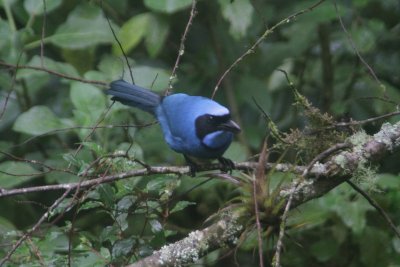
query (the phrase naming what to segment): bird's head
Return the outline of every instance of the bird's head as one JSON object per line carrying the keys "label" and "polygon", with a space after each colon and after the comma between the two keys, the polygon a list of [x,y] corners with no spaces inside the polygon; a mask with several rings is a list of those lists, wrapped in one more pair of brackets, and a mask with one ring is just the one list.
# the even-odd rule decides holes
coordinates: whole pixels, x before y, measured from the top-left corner
{"label": "bird's head", "polygon": [[238,124],[233,121],[229,112],[225,114],[205,114],[198,117],[195,122],[196,132],[197,136],[202,140],[205,136],[211,133],[219,131],[223,131],[235,133],[239,133],[241,130]]}

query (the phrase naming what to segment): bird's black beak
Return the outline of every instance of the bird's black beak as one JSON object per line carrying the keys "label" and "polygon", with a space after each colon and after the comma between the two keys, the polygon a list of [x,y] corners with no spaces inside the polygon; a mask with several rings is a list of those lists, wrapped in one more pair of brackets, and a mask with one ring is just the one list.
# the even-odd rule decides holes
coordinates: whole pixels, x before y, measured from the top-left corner
{"label": "bird's black beak", "polygon": [[232,120],[230,120],[226,122],[219,125],[218,128],[220,130],[231,131],[229,132],[235,133],[239,133],[241,130],[240,126],[235,122]]}

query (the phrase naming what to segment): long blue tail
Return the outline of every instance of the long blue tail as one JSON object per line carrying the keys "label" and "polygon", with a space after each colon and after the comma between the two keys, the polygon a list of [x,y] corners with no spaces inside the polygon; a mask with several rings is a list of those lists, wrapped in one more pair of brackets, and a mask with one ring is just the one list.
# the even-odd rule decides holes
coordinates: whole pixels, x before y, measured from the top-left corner
{"label": "long blue tail", "polygon": [[155,109],[159,104],[162,98],[157,94],[147,89],[145,89],[136,85],[131,84],[123,80],[118,80],[111,82],[110,87],[105,93],[113,96],[112,99],[120,102],[125,105],[136,107],[150,113],[154,115],[155,113]]}

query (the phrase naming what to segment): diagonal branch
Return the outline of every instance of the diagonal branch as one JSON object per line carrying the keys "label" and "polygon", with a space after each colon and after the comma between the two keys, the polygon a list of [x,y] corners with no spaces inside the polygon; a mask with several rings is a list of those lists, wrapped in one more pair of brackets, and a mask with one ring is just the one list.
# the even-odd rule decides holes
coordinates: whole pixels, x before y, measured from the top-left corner
{"label": "diagonal branch", "polygon": [[[290,185],[280,191],[278,202],[282,200],[288,201],[290,195],[292,202],[289,209],[293,209],[302,204],[308,201],[322,196],[340,184],[351,178],[353,173],[358,169],[360,165],[375,162],[381,159],[386,155],[400,148],[400,122],[393,125],[388,123],[383,124],[380,131],[373,136],[357,133],[349,138],[349,142],[353,144],[352,150],[344,151],[337,154],[324,163],[315,162],[314,166],[308,174],[306,179],[292,181],[296,186]],[[243,232],[244,228],[240,223],[244,216],[231,212],[230,216],[223,216],[219,221],[204,229],[191,232],[189,236],[177,242],[164,247],[138,262],[128,267],[154,266],[178,266],[195,262],[202,256],[208,252],[234,244]],[[282,205],[282,209],[288,205]]]}
{"label": "diagonal branch", "polygon": [[176,80],[176,73],[179,66],[180,60],[183,55],[185,52],[185,42],[194,18],[196,15],[196,8],[197,0],[192,0],[192,5],[189,19],[186,25],[185,30],[181,38],[178,54],[177,58],[170,77],[167,90],[165,91],[165,95],[169,95],[172,91],[173,87],[171,86],[175,78]]}

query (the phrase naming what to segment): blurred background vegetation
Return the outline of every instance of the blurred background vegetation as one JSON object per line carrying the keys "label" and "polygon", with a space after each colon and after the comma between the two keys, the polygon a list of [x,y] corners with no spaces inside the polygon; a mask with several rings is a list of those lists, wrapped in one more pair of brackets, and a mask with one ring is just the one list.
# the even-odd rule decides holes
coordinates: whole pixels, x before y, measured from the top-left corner
{"label": "blurred background vegetation", "polygon": [[[0,187],[4,189],[81,181],[80,175],[99,176],[143,167],[132,159],[114,157],[92,164],[99,157],[128,152],[130,156],[153,166],[184,164],[183,158],[169,149],[164,142],[159,127],[149,115],[116,103],[108,110],[111,101],[101,92],[107,87],[73,80],[43,71],[27,68],[15,70],[11,65],[35,66],[82,79],[107,82],[121,78],[131,79],[120,49],[106,20],[107,16],[129,59],[135,83],[161,93],[168,88],[171,73],[180,48],[180,41],[190,15],[192,0],[110,0],[104,1],[46,0],[46,13],[41,0],[1,0],[0,5],[0,152]],[[285,23],[268,36],[253,52],[242,60],[224,79],[216,95],[216,100],[229,107],[243,131],[225,155],[235,161],[245,161],[257,154],[268,130],[264,119],[253,100],[257,102],[283,133],[293,128],[304,128],[307,121],[293,104],[294,100],[286,78],[278,69],[285,70],[298,90],[323,112],[331,114],[337,121],[360,120],[395,111],[400,99],[400,3],[396,0],[337,0],[338,14],[332,1],[325,1],[313,10]],[[103,266],[110,263],[117,266],[133,262],[203,226],[204,220],[225,206],[231,199],[240,194],[240,189],[224,181],[214,180],[201,184],[206,178],[178,177],[174,175],[156,175],[149,177],[134,178],[92,188],[64,200],[35,234],[20,246],[7,264],[11,266],[63,266],[67,264],[69,253],[73,266]],[[282,256],[283,266],[400,266],[400,242],[373,208],[347,185],[343,184],[321,198],[307,203],[290,213],[290,227]],[[210,96],[223,72],[253,44],[267,29],[295,12],[312,6],[317,1],[199,0],[195,16],[184,45],[184,53],[173,83],[174,92]],[[58,190],[0,198],[0,258],[4,257],[16,240],[39,219],[50,205],[62,194]],[[399,155],[393,155],[385,160],[380,168],[361,183],[384,208],[395,222],[400,223],[398,204],[400,200]],[[256,235],[252,232],[235,252],[225,249],[213,252],[199,262],[204,266],[257,266],[254,251],[257,247]],[[276,238],[265,239],[266,261],[270,263]],[[376,123],[365,126],[367,133],[375,133],[381,125]],[[376,78],[356,54],[352,42],[362,57],[372,68]],[[21,159],[35,160],[55,169],[51,169]],[[275,173],[273,179],[284,179],[283,174]],[[90,135],[95,124],[110,127],[98,128]],[[44,20],[45,30],[43,43],[41,39]],[[347,30],[341,26],[339,14]],[[80,144],[82,149],[75,155]]]}

